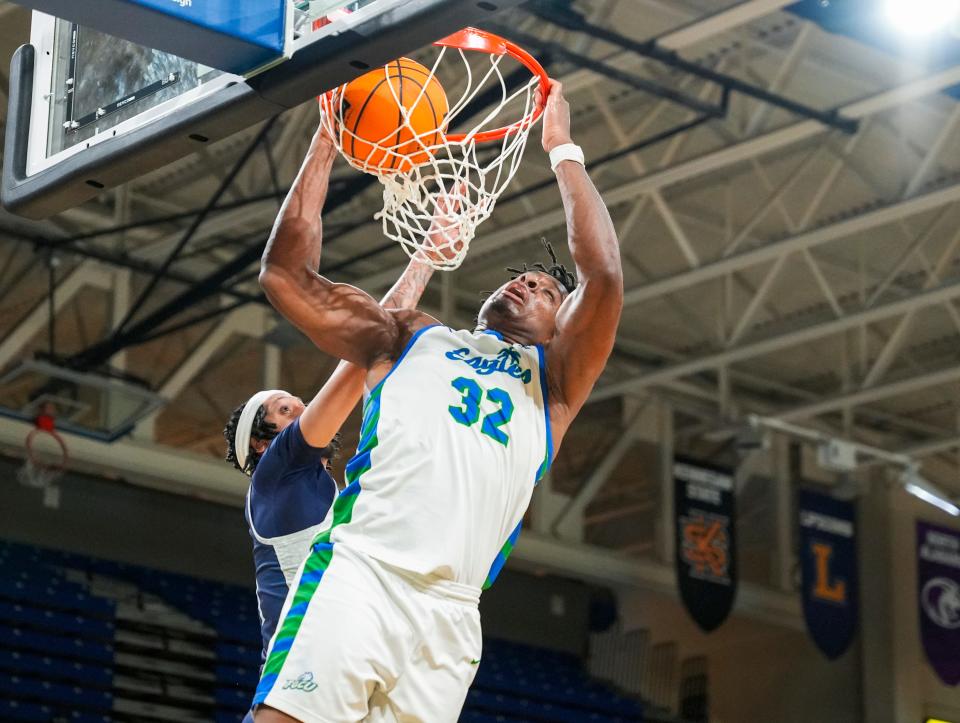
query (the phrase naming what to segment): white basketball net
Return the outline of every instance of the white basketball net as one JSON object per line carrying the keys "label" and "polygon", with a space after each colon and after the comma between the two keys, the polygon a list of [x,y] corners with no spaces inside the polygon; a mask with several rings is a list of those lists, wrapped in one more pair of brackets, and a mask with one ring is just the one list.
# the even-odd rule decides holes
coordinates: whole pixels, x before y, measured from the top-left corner
{"label": "white basketball net", "polygon": [[[342,93],[336,91],[320,98],[321,121],[341,152],[352,137],[371,148],[365,160],[343,155],[356,169],[377,175],[383,186],[384,209],[374,217],[382,221],[384,235],[399,242],[408,256],[442,271],[459,268],[479,225],[491,215],[496,202],[516,174],[531,129],[536,121],[535,94],[540,78],[533,74],[528,82],[510,92],[500,67],[507,54],[490,54],[442,46],[416,101],[404,107],[385,67],[384,74],[402,116],[402,125],[411,133],[400,143],[390,143],[398,137],[395,130],[375,144],[354,135],[343,123]],[[467,83],[455,102],[448,96],[449,110],[443,122],[440,142],[428,146],[435,132],[417,134],[410,122],[410,110],[417,107],[437,70],[459,57],[462,62]],[[480,93],[499,88],[499,100],[484,108],[478,119],[467,118],[475,109],[470,105]],[[503,125],[504,112],[518,111],[502,139],[478,142],[477,136]],[[409,155],[412,146],[425,161],[400,171],[388,170]],[[462,138],[451,139],[444,134],[459,125],[467,126]],[[479,54],[490,60],[477,68],[475,60]],[[376,156],[376,165],[365,162]],[[407,155],[396,152],[402,147]]]}
{"label": "white basketball net", "polygon": [[28,457],[16,473],[19,482],[26,487],[44,489],[49,487],[64,474],[62,468],[43,464]]}
{"label": "white basketball net", "polygon": [[[53,500],[55,487],[54,483],[63,475],[68,459],[68,451],[65,443],[57,432],[36,427],[28,435],[24,444],[27,453],[24,463],[17,471],[17,477],[20,483],[27,487],[43,489],[45,494],[45,500]],[[57,506],[54,502],[50,506]]]}

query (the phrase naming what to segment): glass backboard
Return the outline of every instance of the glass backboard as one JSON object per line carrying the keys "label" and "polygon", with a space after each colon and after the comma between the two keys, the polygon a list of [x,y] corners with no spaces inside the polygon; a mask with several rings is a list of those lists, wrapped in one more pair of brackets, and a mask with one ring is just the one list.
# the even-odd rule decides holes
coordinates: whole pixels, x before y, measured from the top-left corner
{"label": "glass backboard", "polygon": [[81,372],[39,359],[29,359],[21,362],[0,377],[0,415],[31,422],[41,413],[51,413],[56,419],[56,424],[59,429],[104,441],[111,442],[131,431],[135,424],[163,406],[167,401],[143,385],[132,381],[90,372]]}
{"label": "glass backboard", "polygon": [[1,198],[7,210],[32,218],[44,218],[87,200],[100,192],[197,150],[201,145],[220,139],[295,106],[372,68],[420,48],[469,24],[477,24],[500,10],[517,5],[522,0],[303,0],[291,2],[292,32],[286,61],[246,78],[110,36],[97,30],[34,12],[30,44],[18,50],[11,64],[10,95]]}

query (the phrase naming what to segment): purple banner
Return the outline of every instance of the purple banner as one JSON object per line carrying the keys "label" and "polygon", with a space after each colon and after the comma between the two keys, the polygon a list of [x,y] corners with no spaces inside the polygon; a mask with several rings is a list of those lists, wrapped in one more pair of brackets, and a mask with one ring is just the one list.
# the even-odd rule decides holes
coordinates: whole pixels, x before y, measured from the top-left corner
{"label": "purple banner", "polygon": [[960,682],[960,532],[918,520],[917,525],[918,556],[917,561],[920,631],[922,644],[930,664],[944,683],[953,686]]}

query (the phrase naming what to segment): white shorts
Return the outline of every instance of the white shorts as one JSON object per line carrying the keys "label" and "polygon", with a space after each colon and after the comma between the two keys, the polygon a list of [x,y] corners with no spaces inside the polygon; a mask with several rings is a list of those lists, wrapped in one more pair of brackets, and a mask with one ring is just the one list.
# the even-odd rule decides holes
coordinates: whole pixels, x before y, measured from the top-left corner
{"label": "white shorts", "polygon": [[386,565],[342,544],[318,543],[301,566],[291,588],[267,656],[254,704],[265,704],[306,723],[345,723],[393,721],[438,723],[457,720],[480,660],[482,641],[478,607],[479,589],[446,581],[434,580]]}

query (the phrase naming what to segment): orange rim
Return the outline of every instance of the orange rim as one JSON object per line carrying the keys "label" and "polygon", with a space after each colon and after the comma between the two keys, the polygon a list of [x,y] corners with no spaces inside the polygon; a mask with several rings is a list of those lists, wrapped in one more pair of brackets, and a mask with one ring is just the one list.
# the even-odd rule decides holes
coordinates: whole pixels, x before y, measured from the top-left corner
{"label": "orange rim", "polygon": [[[530,114],[510,125],[472,135],[477,142],[487,142],[501,139],[508,134],[513,133],[531,126],[541,117],[549,91],[549,76],[537,60],[523,48],[506,39],[489,32],[475,28],[468,27],[436,42],[434,45],[488,53],[495,55],[509,55],[526,67],[534,76],[538,77],[541,101]],[[466,139],[469,134],[447,134],[446,139],[452,142],[460,142]]]}
{"label": "orange rim", "polygon": [[[549,76],[537,60],[527,51],[510,41],[495,34],[477,28],[467,27],[443,39],[436,41],[433,45],[487,53],[493,55],[510,55],[528,69],[538,79],[541,101],[527,116],[510,125],[478,133],[471,136],[478,142],[487,142],[501,139],[507,135],[521,130],[533,125],[542,116],[549,91]],[[321,105],[332,104],[334,94],[339,88],[334,88],[318,96],[317,100]],[[469,134],[445,134],[446,139],[451,142],[463,142]]]}

